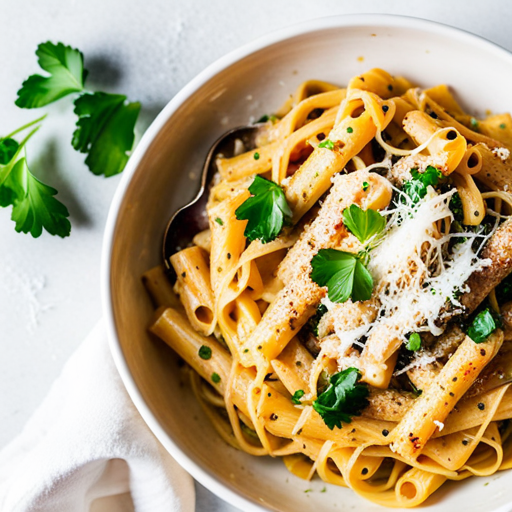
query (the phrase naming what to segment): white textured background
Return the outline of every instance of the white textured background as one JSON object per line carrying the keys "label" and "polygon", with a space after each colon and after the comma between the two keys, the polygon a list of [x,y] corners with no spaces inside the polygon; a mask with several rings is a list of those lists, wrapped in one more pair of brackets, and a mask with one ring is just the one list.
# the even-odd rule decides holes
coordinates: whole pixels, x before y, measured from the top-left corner
{"label": "white textured background", "polygon": [[[39,115],[39,111],[19,110],[14,105],[17,89],[28,75],[38,71],[34,52],[38,43],[48,40],[61,41],[83,50],[90,71],[89,86],[122,93],[143,103],[142,130],[180,88],[211,62],[233,49],[255,38],[289,24],[312,18],[334,14],[365,12],[402,14],[435,20],[471,31],[512,50],[512,2],[508,0],[355,0],[97,0],[0,0],[0,134],[5,134]],[[13,438],[44,396],[66,360],[101,315],[99,275],[102,234],[110,202],[119,179],[94,177],[83,164],[83,156],[73,151],[70,142],[74,122],[70,102],[64,100],[47,109],[51,115],[29,146],[29,160],[34,173],[59,190],[59,198],[69,207],[73,228],[71,237],[63,240],[45,234],[38,240],[14,232],[9,210],[0,211],[0,447]],[[198,512],[234,511],[198,485]]]}

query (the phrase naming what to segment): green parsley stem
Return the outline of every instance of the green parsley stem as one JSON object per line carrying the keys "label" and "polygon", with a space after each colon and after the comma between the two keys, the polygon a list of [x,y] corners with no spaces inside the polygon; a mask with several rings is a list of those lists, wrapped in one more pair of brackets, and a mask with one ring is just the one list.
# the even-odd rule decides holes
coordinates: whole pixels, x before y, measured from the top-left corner
{"label": "green parsley stem", "polygon": [[[13,136],[42,121],[47,117],[47,113],[39,118],[30,122],[15,130],[9,134],[2,138],[8,139],[6,138],[12,138]],[[34,132],[31,132],[31,135],[30,134],[28,138],[26,138],[24,142],[26,142],[30,137]],[[19,145],[23,145],[23,143]]]}

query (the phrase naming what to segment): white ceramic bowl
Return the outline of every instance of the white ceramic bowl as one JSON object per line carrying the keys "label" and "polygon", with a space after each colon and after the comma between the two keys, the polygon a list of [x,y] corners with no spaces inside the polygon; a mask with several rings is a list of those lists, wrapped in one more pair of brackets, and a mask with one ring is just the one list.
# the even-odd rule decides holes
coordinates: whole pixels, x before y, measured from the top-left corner
{"label": "white ceramic bowl", "polygon": [[[230,448],[222,442],[200,410],[187,386],[181,387],[174,354],[166,346],[149,337],[145,330],[153,312],[140,280],[142,273],[159,262],[163,230],[171,214],[194,195],[197,180],[191,179],[191,173],[198,174],[209,146],[227,129],[247,123],[250,118],[274,111],[302,80],[313,78],[344,84],[354,75],[374,67],[381,67],[394,74],[402,74],[417,84],[428,86],[444,83],[453,86],[463,105],[472,113],[512,111],[512,55],[493,44],[468,33],[434,23],[411,18],[380,15],[356,15],[316,19],[264,37],[222,58],[207,68],[171,100],[147,131],[128,164],[112,205],[105,233],[102,282],[104,305],[113,356],[129,394],[149,427],[174,458],[200,482],[216,494],[245,511],[274,510],[284,512],[331,510],[383,510],[358,497],[351,490],[329,486],[325,493],[321,481],[305,482],[289,474],[280,460],[253,457]],[[466,481],[446,485],[427,502],[431,511],[509,511],[512,498],[512,472],[505,472],[489,478],[472,478]]]}

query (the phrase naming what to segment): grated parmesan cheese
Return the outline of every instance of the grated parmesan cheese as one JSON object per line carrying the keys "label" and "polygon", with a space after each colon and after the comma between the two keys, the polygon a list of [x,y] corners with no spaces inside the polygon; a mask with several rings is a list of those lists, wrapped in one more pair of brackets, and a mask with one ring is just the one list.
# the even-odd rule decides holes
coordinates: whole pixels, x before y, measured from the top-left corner
{"label": "grated parmesan cheese", "polygon": [[444,423],[441,422],[437,420],[434,420],[433,422],[438,428],[440,433],[442,431],[444,427]]}
{"label": "grated parmesan cheese", "polygon": [[492,149],[492,153],[497,156],[503,161],[505,161],[509,158],[510,154],[510,152],[507,148],[501,147],[497,147]]}
{"label": "grated parmesan cheese", "polygon": [[[438,337],[444,330],[435,324],[438,319],[461,312],[461,306],[456,298],[457,294],[464,291],[464,284],[472,273],[480,270],[490,264],[490,260],[478,259],[472,248],[475,234],[468,234],[465,242],[456,245],[451,255],[446,254],[445,249],[447,243],[453,235],[441,235],[437,230],[435,223],[442,219],[453,219],[453,215],[449,207],[449,201],[455,190],[440,195],[430,186],[427,195],[416,205],[409,203],[399,204],[391,214],[387,226],[387,234],[381,244],[372,252],[369,267],[376,283],[376,294],[381,304],[380,323],[396,330],[398,337],[403,337],[409,332],[423,331],[427,330]],[[445,312],[448,301],[460,309]]]}

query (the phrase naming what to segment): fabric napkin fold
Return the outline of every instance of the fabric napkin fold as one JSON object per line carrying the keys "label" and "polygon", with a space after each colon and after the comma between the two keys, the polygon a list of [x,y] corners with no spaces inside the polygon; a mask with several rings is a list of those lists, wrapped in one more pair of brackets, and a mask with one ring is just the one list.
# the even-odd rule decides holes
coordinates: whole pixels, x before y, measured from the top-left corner
{"label": "fabric napkin fold", "polygon": [[60,376],[53,385],[47,397],[19,435],[0,452],[0,512],[123,512],[133,510],[137,512],[194,512],[195,498],[193,479],[176,463],[150,431],[131,401],[122,383],[109,350],[104,322],[99,323],[66,364]]}

